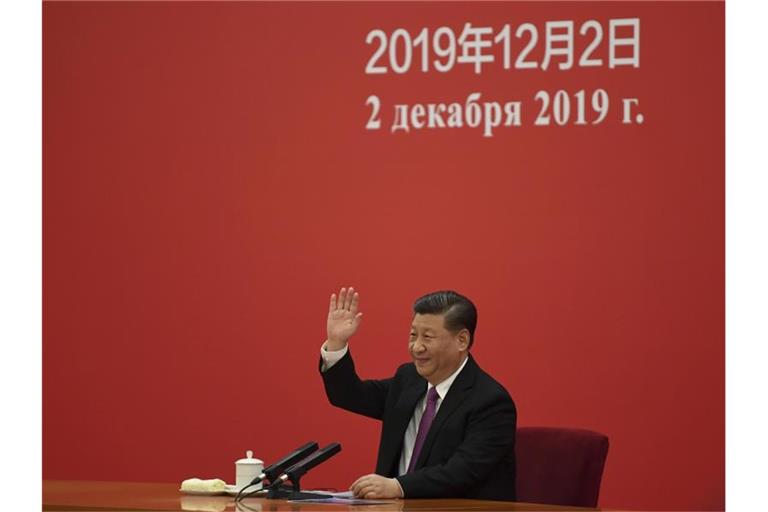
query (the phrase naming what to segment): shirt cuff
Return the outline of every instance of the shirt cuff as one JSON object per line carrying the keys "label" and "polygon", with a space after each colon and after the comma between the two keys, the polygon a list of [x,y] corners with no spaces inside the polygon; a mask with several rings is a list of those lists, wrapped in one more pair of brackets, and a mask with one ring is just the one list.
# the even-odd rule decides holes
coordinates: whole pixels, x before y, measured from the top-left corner
{"label": "shirt cuff", "polygon": [[322,366],[321,371],[325,372],[340,360],[347,354],[348,350],[348,345],[346,345],[341,349],[334,351],[330,351],[326,349],[327,339],[321,347],[320,353],[323,362]]}

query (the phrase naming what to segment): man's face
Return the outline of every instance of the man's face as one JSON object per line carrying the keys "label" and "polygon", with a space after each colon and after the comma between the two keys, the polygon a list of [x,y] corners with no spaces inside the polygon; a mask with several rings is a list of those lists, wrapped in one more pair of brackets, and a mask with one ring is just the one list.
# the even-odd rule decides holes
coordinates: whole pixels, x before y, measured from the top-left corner
{"label": "man's face", "polygon": [[465,329],[457,333],[452,333],[444,327],[444,315],[416,314],[412,322],[409,341],[409,349],[418,373],[432,384],[437,385],[453,373],[462,362],[467,350],[468,340],[468,333]]}

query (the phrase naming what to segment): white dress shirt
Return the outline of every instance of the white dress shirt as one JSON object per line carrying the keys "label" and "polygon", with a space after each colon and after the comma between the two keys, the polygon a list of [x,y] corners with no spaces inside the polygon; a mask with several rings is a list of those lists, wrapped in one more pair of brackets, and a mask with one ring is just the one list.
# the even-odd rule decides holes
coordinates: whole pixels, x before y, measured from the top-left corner
{"label": "white dress shirt", "polygon": [[[428,382],[423,395],[419,400],[416,405],[412,416],[404,435],[403,448],[401,452],[398,468],[398,475],[406,474],[409,465],[416,439],[419,425],[426,407],[426,397],[429,390],[433,385]],[[456,371],[436,386],[438,395],[436,406],[436,415],[444,398],[458,375],[466,364],[468,357],[465,358]],[[337,351],[328,351],[324,342],[321,348],[321,357],[323,361],[322,370],[324,372],[338,362],[348,352],[348,345]]]}

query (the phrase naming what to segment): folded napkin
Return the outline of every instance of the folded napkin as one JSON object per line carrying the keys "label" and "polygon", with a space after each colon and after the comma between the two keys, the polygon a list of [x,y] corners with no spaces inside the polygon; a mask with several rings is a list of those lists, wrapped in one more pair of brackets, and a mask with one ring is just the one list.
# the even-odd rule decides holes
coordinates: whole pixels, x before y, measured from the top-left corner
{"label": "folded napkin", "polygon": [[204,492],[223,492],[226,488],[226,483],[220,479],[208,479],[204,480],[197,478],[192,478],[183,481],[181,485],[181,491]]}

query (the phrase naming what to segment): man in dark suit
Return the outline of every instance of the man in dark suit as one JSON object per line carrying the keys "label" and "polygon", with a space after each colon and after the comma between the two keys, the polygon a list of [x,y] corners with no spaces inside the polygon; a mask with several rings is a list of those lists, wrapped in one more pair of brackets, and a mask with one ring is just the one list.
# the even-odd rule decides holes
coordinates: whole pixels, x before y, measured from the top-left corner
{"label": "man in dark suit", "polygon": [[478,312],[471,301],[455,292],[443,291],[425,295],[415,302],[408,349],[414,362],[400,366],[393,377],[385,380],[361,380],[357,375],[347,344],[360,325],[359,294],[352,288],[342,288],[338,296],[331,295],[327,327],[328,338],[321,348],[320,370],[329,400],[335,406],[383,421],[376,472],[359,478],[350,486],[356,497],[367,498],[427,498],[454,497],[515,501],[515,451],[516,411],[514,403],[505,389],[479,367],[469,352],[474,340]]}

